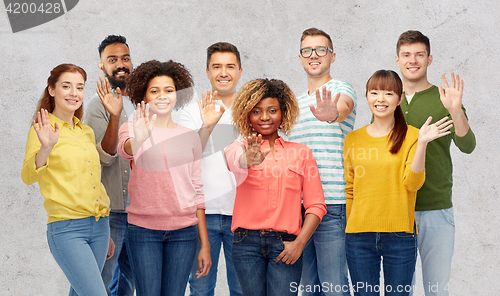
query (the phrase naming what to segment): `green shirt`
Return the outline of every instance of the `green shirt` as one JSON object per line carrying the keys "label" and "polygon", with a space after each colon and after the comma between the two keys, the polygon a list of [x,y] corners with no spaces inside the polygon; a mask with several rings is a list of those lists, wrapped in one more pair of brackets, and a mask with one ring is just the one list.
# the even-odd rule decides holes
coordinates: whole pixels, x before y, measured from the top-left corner
{"label": "green shirt", "polygon": [[[427,146],[425,163],[426,177],[425,183],[417,193],[417,197],[415,211],[425,211],[445,209],[452,207],[452,162],[450,152],[451,140],[463,153],[470,153],[474,150],[476,142],[474,134],[470,128],[466,135],[463,137],[456,136],[454,127],[450,128],[451,134],[432,141]],[[446,116],[451,117],[448,111],[441,102],[438,87],[433,86],[423,91],[415,93],[409,105],[404,94],[401,107],[407,123],[419,129],[425,122],[429,116],[432,116],[432,124]],[[462,110],[466,116],[465,109],[462,104]]]}

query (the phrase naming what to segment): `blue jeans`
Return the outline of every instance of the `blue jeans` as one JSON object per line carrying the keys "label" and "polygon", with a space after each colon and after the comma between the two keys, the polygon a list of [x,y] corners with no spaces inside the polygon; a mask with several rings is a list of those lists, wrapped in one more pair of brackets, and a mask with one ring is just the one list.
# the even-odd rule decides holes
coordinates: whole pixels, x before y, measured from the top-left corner
{"label": "blue jeans", "polygon": [[[380,292],[384,289],[386,295],[399,295],[397,296],[409,295],[412,289],[412,280],[415,269],[417,248],[417,241],[416,237],[413,233],[397,232],[366,232],[362,233],[346,233],[346,252],[350,275],[355,296],[366,296],[381,295]],[[383,266],[384,282],[384,286],[380,287],[380,281],[381,261]]]}
{"label": "blue jeans", "polygon": [[450,291],[449,282],[451,271],[451,266],[454,249],[455,226],[454,221],[453,208],[430,211],[416,211],[415,216],[418,229],[418,233],[417,237],[418,243],[418,250],[421,259],[424,290],[426,296],[448,296]]}
{"label": "blue jeans", "polygon": [[108,294],[108,296],[134,296],[134,285],[132,273],[126,249],[127,221],[127,213],[111,212],[109,216],[110,235],[115,245],[114,255],[105,262],[101,275]]}
{"label": "blue jeans", "polygon": [[195,225],[180,229],[171,231],[155,230],[144,228],[129,223],[127,237],[127,248],[135,283],[137,296],[184,295],[192,264],[196,254],[196,246],[198,238],[197,226]]}
{"label": "blue jeans", "polygon": [[301,285],[305,288],[303,295],[313,295],[317,296],[326,295],[338,295],[349,296],[348,270],[346,261],[345,244],[346,211],[345,204],[336,205],[328,204],[326,213],[316,230],[307,243],[303,250],[304,264],[303,264]]}
{"label": "blue jeans", "polygon": [[286,264],[280,260],[277,264],[275,261],[278,256],[284,249],[283,241],[291,241],[295,240],[296,236],[285,232],[281,232],[260,230],[250,230],[239,228],[235,230],[234,237],[232,255],[234,266],[238,276],[244,296],[276,296],[297,295],[297,291],[292,289],[293,285],[300,282],[302,263],[302,256],[292,265]]}
{"label": "blue jeans", "polygon": [[[227,281],[231,296],[241,296],[242,294],[241,287],[238,280],[231,257],[233,240],[233,234],[231,230],[232,216],[216,214],[206,214],[206,221],[209,241],[210,243],[210,252],[212,264],[208,275],[196,279],[196,273],[199,269],[197,260],[194,260],[189,280],[191,296],[213,296],[217,280],[218,264],[221,247],[223,244],[226,266]],[[201,246],[200,240],[198,241],[197,248],[197,253],[199,253]]]}
{"label": "blue jeans", "polygon": [[109,229],[109,221],[108,217],[100,218],[97,222],[94,216],[81,219],[74,219],[52,222],[47,225],[47,238],[50,250],[55,260],[62,270],[71,285],[69,296],[106,296],[106,290],[101,277],[101,273],[107,254],[109,243],[110,234]]}

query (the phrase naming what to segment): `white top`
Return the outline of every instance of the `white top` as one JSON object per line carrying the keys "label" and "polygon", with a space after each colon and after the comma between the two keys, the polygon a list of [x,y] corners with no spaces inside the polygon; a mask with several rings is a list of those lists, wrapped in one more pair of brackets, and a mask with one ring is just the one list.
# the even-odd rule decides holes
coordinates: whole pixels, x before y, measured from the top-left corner
{"label": "white top", "polygon": [[[237,133],[232,124],[232,111],[224,105],[225,111],[208,140],[202,155],[202,172],[201,177],[204,185],[203,189],[205,196],[205,202],[206,214],[213,214],[232,215],[236,191],[236,181],[234,175],[227,168],[224,155],[224,149],[237,139]],[[192,129],[198,131],[203,124],[198,104],[196,100],[192,100],[187,106],[177,112],[178,124]],[[216,100],[216,108],[220,108],[222,101]]]}
{"label": "white top", "polygon": [[414,95],[408,96],[409,95],[405,95],[408,103],[409,105]]}

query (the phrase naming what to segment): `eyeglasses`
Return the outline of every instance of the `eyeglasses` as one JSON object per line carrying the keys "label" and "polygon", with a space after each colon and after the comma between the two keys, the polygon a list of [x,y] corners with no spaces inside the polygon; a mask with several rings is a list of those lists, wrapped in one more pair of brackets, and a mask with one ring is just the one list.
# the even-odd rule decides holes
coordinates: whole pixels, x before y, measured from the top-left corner
{"label": "eyeglasses", "polygon": [[311,48],[302,48],[300,49],[300,53],[303,58],[308,58],[312,56],[313,51],[315,51],[317,55],[317,56],[322,57],[327,55],[328,51],[332,52],[333,54],[333,49],[330,48],[326,46],[319,46],[321,47]]}

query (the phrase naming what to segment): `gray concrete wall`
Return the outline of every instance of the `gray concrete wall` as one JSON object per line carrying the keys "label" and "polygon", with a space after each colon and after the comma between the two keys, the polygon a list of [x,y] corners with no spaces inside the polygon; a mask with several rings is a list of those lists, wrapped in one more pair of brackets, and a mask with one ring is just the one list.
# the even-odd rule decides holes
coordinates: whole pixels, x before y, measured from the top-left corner
{"label": "gray concrete wall", "polygon": [[108,1],[86,0],[61,17],[36,27],[13,34],[4,8],[0,11],[0,165],[0,210],[0,295],[66,295],[68,290],[68,283],[49,252],[45,235],[46,214],[38,185],[27,186],[21,182],[20,173],[30,121],[51,69],[60,63],[69,62],[85,67],[89,75],[86,87],[86,101],[95,91],[95,83],[99,76],[97,46],[107,34],[121,34],[127,37],[135,67],[150,59],[166,60],[171,59],[184,63],[193,74],[198,94],[210,87],[205,72],[205,49],[216,41],[228,41],[238,46],[242,54],[243,77],[241,84],[251,79],[263,77],[281,78],[298,94],[306,89],[306,76],[298,60],[299,38],[304,29],[314,26],[329,32],[333,38],[337,59],[332,68],[332,76],[350,82],[357,92],[359,99],[356,127],[369,123],[370,114],[364,95],[364,85],[371,74],[381,68],[398,70],[394,60],[395,44],[400,33],[410,29],[417,29],[430,37],[434,61],[429,70],[429,80],[436,85],[441,83],[440,74],[455,70],[465,80],[464,103],[477,138],[477,149],[470,155],[464,155],[453,147],[454,169],[454,194],[456,225],[456,239],[451,286],[452,295],[498,295],[500,231],[499,214],[498,123],[500,104],[498,96],[500,32],[500,3],[494,0],[388,1],[359,0],[353,1],[324,0],[308,1],[181,1]]}

